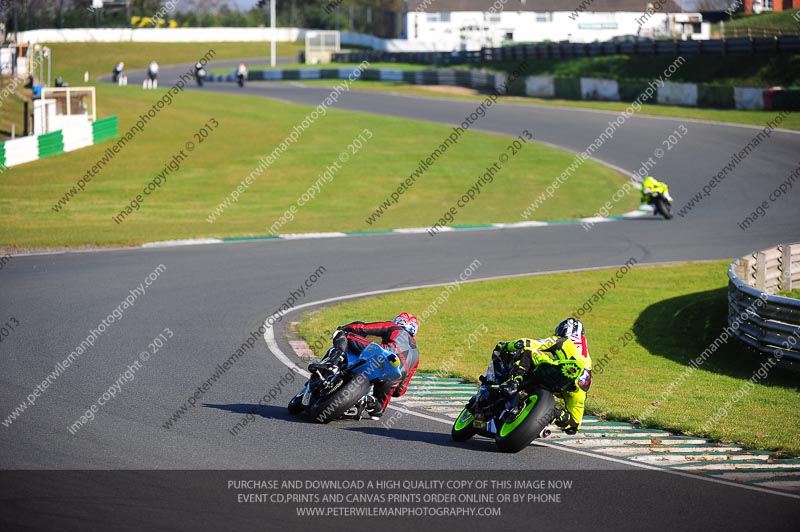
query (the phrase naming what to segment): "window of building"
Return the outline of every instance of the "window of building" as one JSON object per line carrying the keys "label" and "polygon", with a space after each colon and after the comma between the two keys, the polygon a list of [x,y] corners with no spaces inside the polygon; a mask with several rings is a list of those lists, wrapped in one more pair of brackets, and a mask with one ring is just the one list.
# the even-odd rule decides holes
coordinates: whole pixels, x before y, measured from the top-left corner
{"label": "window of building", "polygon": [[451,22],[451,12],[443,12],[441,13],[427,13],[427,22],[431,23],[444,22]]}
{"label": "window of building", "polygon": [[553,18],[552,17],[552,12],[544,12],[542,13],[536,13],[536,22],[541,23],[548,22],[552,22]]}
{"label": "window of building", "polygon": [[499,13],[486,13],[486,21],[490,23],[496,24],[501,22],[501,14]]}

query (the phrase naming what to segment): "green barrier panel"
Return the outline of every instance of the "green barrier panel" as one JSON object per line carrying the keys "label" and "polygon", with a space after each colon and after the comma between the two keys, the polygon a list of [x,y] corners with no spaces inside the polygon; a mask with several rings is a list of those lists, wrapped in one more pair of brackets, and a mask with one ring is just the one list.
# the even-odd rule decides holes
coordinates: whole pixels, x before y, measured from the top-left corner
{"label": "green barrier panel", "polygon": [[734,90],[733,87],[708,85],[704,84],[698,84],[698,92],[697,107],[729,109],[735,108]]}
{"label": "green barrier panel", "polygon": [[256,70],[248,72],[248,76],[247,76],[249,81],[263,81],[264,79],[264,71],[262,70]]}
{"label": "green barrier panel", "polygon": [[112,116],[92,122],[93,138],[93,142],[98,143],[116,136],[118,129],[118,118],[116,114]]}
{"label": "green barrier panel", "polygon": [[522,96],[526,96],[526,86],[524,77],[520,77],[508,83],[505,94],[509,95]]}
{"label": "green barrier panel", "polygon": [[300,72],[297,70],[283,70],[282,77],[283,80],[299,80],[300,78]]}
{"label": "green barrier panel", "polygon": [[43,134],[38,136],[38,147],[39,157],[43,158],[63,153],[64,149],[63,136],[61,130],[55,132]]}
{"label": "green barrier panel", "polygon": [[[642,81],[618,81],[618,87],[620,100],[624,102],[633,102],[642,95],[649,86],[648,82]],[[646,100],[642,99],[641,103],[656,103],[656,97],[655,92],[650,99]]]}
{"label": "green barrier panel", "polygon": [[414,84],[415,82],[415,72],[413,71],[403,71],[402,76],[403,81],[407,83]]}
{"label": "green barrier panel", "polygon": [[324,69],[320,70],[320,79],[338,79],[339,71],[338,69]]}
{"label": "green barrier panel", "polygon": [[782,90],[774,91],[772,94],[773,109],[778,110],[800,110],[800,87],[793,86]]}
{"label": "green barrier panel", "polygon": [[575,100],[581,100],[582,96],[580,84],[580,80],[577,78],[555,78],[554,82],[555,88],[555,97],[560,99]]}
{"label": "green barrier panel", "polygon": [[5,168],[5,160],[6,162],[5,153],[5,143],[3,142],[4,143],[0,143],[0,168]]}

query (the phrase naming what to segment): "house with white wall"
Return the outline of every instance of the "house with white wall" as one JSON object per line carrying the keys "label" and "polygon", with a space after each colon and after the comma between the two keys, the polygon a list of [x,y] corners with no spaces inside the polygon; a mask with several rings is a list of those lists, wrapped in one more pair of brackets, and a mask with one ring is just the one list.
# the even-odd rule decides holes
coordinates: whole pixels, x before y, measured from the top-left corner
{"label": "house with white wall", "polygon": [[614,38],[659,37],[666,36],[671,37],[700,39],[709,37],[709,24],[702,24],[702,14],[683,12],[681,6],[672,0],[409,0],[406,15],[406,33],[409,41],[427,49],[446,50],[474,50],[483,47],[494,47],[513,42],[571,41],[576,42],[608,41]]}

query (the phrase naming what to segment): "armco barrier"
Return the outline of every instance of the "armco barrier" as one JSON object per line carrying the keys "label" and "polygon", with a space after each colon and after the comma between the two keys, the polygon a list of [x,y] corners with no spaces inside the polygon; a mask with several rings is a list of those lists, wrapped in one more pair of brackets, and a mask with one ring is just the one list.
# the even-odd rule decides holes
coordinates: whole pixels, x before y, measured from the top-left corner
{"label": "armco barrier", "polygon": [[95,144],[116,136],[118,129],[118,119],[117,114],[109,117],[97,120],[92,123],[93,140]]}
{"label": "armco barrier", "polygon": [[[496,74],[477,71],[444,69],[426,70],[364,69],[358,77],[364,80],[374,80],[395,81],[421,85],[445,85],[458,86],[483,90],[490,90],[496,86]],[[255,70],[248,73],[248,81],[272,81],[318,79],[346,79],[354,72],[353,68],[338,68],[336,69],[285,69]],[[206,80],[214,82],[230,82],[235,81],[235,76],[231,74],[210,74]],[[509,93],[514,94],[524,94],[524,81],[520,81]],[[580,96],[579,81],[573,80],[578,84],[577,95]]]}
{"label": "armco barrier", "polygon": [[[785,244],[766,250],[755,252],[749,256],[737,259],[731,265],[728,271],[729,280],[728,293],[729,324],[735,335],[743,342],[763,354],[788,359],[794,362],[800,362],[800,300],[774,295],[775,292],[800,286],[800,244]],[[764,304],[758,304],[757,299],[763,300]]]}
{"label": "armco barrier", "polygon": [[38,136],[38,149],[39,159],[59,154],[64,152],[64,144],[62,132],[60,130],[54,132],[43,134]]}
{"label": "armco barrier", "polygon": [[92,122],[90,130],[88,124],[73,127],[36,136],[32,135],[0,143],[0,163],[6,167],[14,166],[30,162],[101,142],[117,135],[118,121],[116,114],[114,116]]}
{"label": "armco barrier", "polygon": [[[690,83],[678,83],[666,82],[658,87],[656,98],[646,102],[652,104],[694,106],[725,109],[800,109],[800,89],[796,87],[767,89],[731,87]],[[506,94],[512,95],[573,100],[595,100],[633,102],[642,95],[653,81],[619,81],[591,78],[556,78],[545,76],[530,76],[516,78],[506,86]],[[503,82],[505,74],[462,69],[408,70],[384,69],[363,69],[359,78],[366,80],[394,81],[420,85],[447,85],[465,87],[480,90],[490,90]],[[251,71],[248,76],[250,81],[333,79],[346,79],[355,71],[353,67],[334,69],[276,69]],[[207,81],[232,82],[237,80],[233,73],[208,75]]]}

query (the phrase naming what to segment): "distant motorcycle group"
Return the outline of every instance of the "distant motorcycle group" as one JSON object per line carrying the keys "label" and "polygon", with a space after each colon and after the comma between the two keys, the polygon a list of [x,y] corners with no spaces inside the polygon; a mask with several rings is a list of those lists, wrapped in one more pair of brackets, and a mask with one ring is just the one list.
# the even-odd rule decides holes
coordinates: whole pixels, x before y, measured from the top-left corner
{"label": "distant motorcycle group", "polygon": [[[202,63],[198,62],[195,66],[195,70],[194,74],[198,86],[202,87],[207,77],[207,72]],[[246,67],[244,63],[240,63],[237,69],[236,74],[237,83],[239,87],[244,87],[244,83],[247,78],[248,74]]]}
{"label": "distant motorcycle group", "polygon": [[[157,62],[153,61],[148,65],[147,74],[142,86],[146,89],[154,89],[159,85],[157,80],[159,68]],[[127,77],[124,73],[124,62],[120,62],[112,69],[112,82],[121,86],[127,84]],[[194,76],[198,86],[202,87],[208,75],[207,71],[203,63],[199,62],[194,65]],[[244,87],[244,83],[248,76],[248,72],[244,63],[240,63],[235,74],[239,87]]]}

